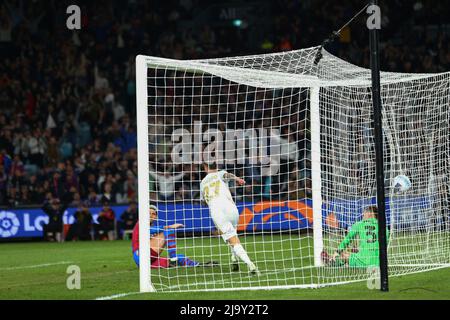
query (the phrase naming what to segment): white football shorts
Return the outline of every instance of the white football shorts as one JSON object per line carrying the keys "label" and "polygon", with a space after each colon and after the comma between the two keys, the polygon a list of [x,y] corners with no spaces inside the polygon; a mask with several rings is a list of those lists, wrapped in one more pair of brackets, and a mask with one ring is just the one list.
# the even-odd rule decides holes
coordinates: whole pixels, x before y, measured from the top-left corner
{"label": "white football shorts", "polygon": [[237,235],[237,227],[239,219],[239,213],[237,208],[234,203],[227,200],[217,199],[211,202],[209,206],[210,214],[213,221],[216,227],[221,233],[222,238],[226,242],[232,237]]}

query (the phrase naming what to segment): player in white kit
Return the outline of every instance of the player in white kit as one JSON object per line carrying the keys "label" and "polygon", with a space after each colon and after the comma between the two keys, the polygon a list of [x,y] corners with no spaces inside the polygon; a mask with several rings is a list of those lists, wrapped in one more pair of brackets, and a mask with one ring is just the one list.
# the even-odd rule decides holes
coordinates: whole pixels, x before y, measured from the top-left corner
{"label": "player in white kit", "polygon": [[241,186],[245,184],[244,180],[224,170],[218,171],[215,164],[211,165],[204,164],[204,169],[208,175],[200,183],[201,199],[208,205],[211,217],[222,237],[224,241],[228,243],[230,247],[232,255],[232,271],[239,271],[238,258],[247,264],[251,274],[259,275],[260,274],[256,266],[249,258],[238,237],[236,228],[239,220],[239,212],[232,198],[228,185],[228,181],[233,180],[237,182]]}

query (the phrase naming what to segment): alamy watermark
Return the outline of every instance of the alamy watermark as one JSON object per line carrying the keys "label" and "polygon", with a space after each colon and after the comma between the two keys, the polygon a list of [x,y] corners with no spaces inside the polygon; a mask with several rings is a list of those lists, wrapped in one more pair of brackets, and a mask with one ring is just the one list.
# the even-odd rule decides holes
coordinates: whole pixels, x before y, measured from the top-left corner
{"label": "alamy watermark", "polygon": [[380,268],[378,267],[372,266],[374,267],[369,267],[367,270],[369,277],[367,281],[367,288],[371,290],[377,289],[378,291],[381,287],[380,274]]}
{"label": "alamy watermark", "polygon": [[81,10],[79,6],[77,5],[71,5],[67,7],[66,12],[69,15],[66,21],[66,27],[70,30],[80,30],[81,28]]}
{"label": "alamy watermark", "polygon": [[80,290],[81,288],[81,270],[79,266],[75,265],[71,265],[67,268],[66,272],[69,276],[67,278],[66,282],[66,286],[68,290]]}
{"label": "alamy watermark", "polygon": [[370,15],[367,20],[366,23],[368,29],[371,30],[375,29],[380,30],[381,28],[381,9],[379,6],[375,5],[371,5],[367,7],[366,13]]}
{"label": "alamy watermark", "polygon": [[279,170],[281,153],[280,132],[278,129],[253,128],[249,129],[226,129],[224,133],[218,129],[208,129],[202,133],[202,121],[194,121],[194,133],[182,128],[173,131],[171,139],[174,144],[171,155],[174,164],[190,164],[215,163],[219,165],[226,164],[239,164],[262,165],[262,175],[267,176],[276,174]]}

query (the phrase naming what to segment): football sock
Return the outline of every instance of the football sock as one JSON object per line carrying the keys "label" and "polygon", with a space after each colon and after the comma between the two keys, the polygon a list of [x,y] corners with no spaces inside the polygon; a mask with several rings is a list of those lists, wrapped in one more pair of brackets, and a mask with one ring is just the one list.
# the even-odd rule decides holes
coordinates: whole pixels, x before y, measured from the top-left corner
{"label": "football sock", "polygon": [[176,239],[175,230],[173,229],[165,229],[163,233],[166,240],[168,254],[170,259],[176,259]]}
{"label": "football sock", "polygon": [[237,244],[239,245],[235,245],[233,248],[234,253],[244,262],[249,266],[253,266],[253,264],[247,254],[247,253],[241,244]]}
{"label": "football sock", "polygon": [[232,246],[230,244],[231,256],[231,261],[233,262],[237,262],[238,260],[238,258],[234,251]]}

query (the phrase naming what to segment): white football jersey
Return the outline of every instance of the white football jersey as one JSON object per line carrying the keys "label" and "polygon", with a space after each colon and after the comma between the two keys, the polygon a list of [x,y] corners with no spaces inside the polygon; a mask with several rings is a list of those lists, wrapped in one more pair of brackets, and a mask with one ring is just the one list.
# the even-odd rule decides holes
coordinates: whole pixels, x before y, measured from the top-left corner
{"label": "white football jersey", "polygon": [[228,180],[223,177],[227,172],[224,170],[218,172],[210,173],[201,181],[200,188],[201,199],[205,201],[209,205],[212,200],[216,201],[217,200],[223,200],[233,202],[232,196],[228,186]]}

